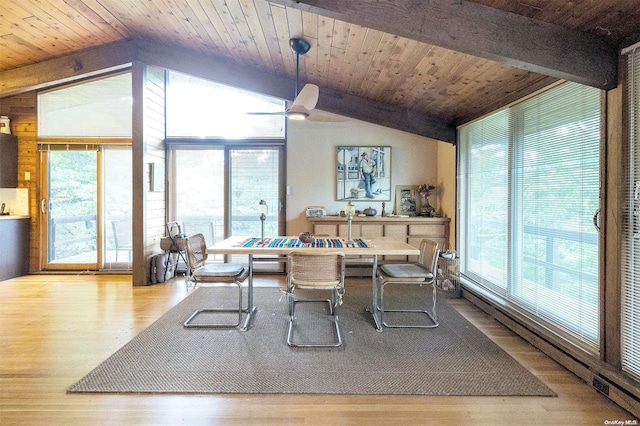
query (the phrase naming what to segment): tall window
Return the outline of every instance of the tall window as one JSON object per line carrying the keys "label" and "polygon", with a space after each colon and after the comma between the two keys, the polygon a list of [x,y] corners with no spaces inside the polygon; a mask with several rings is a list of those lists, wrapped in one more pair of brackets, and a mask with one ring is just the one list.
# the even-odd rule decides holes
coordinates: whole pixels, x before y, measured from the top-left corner
{"label": "tall window", "polygon": [[38,142],[44,164],[38,203],[42,210],[40,231],[43,244],[39,249],[44,269],[79,270],[130,270],[132,257],[132,189],[131,185],[132,165],[131,143],[132,129],[132,79],[130,71],[43,91],[38,94]]}
{"label": "tall window", "polygon": [[626,184],[623,188],[624,192],[623,200],[622,265],[622,369],[640,381],[640,319],[637,314],[640,310],[640,45],[628,52],[628,67],[629,131],[630,141],[627,149]]}
{"label": "tall window", "polygon": [[[258,201],[265,200],[269,211],[265,223],[265,236],[283,235],[285,222],[283,176],[285,136],[283,101],[177,73],[171,72],[168,79],[167,128],[171,176],[169,180],[171,186],[173,218],[183,222],[186,234],[203,233],[207,244],[212,244],[230,236],[254,236],[261,234],[261,224],[257,211]],[[258,268],[272,271],[281,268],[281,264],[261,263]],[[254,112],[276,113],[263,115],[247,114]]]}
{"label": "tall window", "polygon": [[592,221],[599,205],[600,91],[574,83],[564,83],[519,104],[462,127],[460,133],[461,272],[469,279],[504,297],[526,312],[592,352],[597,352],[599,344],[598,251],[598,235]]}

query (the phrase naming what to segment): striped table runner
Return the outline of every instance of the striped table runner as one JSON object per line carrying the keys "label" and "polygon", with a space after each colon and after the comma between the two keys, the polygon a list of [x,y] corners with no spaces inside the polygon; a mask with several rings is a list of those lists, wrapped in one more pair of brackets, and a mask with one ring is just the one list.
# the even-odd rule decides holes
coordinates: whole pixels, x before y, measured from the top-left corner
{"label": "striped table runner", "polygon": [[297,238],[286,238],[279,237],[275,238],[265,238],[263,243],[260,242],[260,238],[250,238],[241,244],[242,247],[263,247],[286,248],[305,248],[309,247],[320,248],[369,248],[368,244],[362,239],[356,239],[349,241],[343,239],[333,238],[323,238],[315,239],[310,243],[304,243]]}

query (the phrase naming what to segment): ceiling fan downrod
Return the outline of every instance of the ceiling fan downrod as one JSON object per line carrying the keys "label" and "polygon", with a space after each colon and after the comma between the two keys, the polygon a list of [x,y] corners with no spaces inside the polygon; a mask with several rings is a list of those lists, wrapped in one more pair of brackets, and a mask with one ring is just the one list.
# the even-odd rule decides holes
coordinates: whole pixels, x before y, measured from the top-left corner
{"label": "ceiling fan downrod", "polygon": [[292,38],[289,43],[292,50],[296,55],[296,69],[295,90],[294,99],[298,96],[299,92],[299,59],[300,55],[306,54],[310,49],[310,44],[306,40],[299,38]]}

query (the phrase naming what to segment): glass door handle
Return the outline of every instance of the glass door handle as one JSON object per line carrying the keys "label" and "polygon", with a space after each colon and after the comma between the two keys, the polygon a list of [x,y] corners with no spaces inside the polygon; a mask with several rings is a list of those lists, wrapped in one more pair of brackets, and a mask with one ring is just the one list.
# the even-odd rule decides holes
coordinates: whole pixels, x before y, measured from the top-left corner
{"label": "glass door handle", "polygon": [[599,221],[600,215],[600,208],[598,208],[595,213],[593,217],[593,222],[594,226],[599,233],[600,231],[600,225]]}

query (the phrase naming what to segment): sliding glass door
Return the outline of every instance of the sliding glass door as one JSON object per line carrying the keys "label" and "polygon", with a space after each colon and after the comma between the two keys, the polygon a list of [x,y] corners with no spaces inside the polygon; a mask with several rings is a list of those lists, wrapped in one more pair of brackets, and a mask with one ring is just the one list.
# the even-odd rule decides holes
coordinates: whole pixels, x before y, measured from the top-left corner
{"label": "sliding glass door", "polygon": [[131,270],[133,242],[132,231],[132,155],[130,147],[106,146],[101,149],[101,160],[102,168],[100,193],[102,198],[102,213],[101,228],[103,237],[101,247],[102,270],[127,271]]}
{"label": "sliding glass door", "polygon": [[594,225],[600,202],[600,90],[573,83],[564,83],[508,108],[461,127],[459,149],[459,192],[461,273],[469,280],[503,297],[519,309],[589,351],[596,353],[600,347],[599,308],[599,255],[598,230]]}
{"label": "sliding glass door", "polygon": [[[284,232],[284,212],[281,207],[282,191],[281,167],[284,147],[235,147],[239,143],[233,142],[234,147],[221,145],[206,146],[182,144],[172,146],[172,180],[173,208],[175,219],[183,223],[185,234],[203,233],[207,244],[211,245],[230,236],[259,236],[261,232],[261,224],[257,211],[258,202],[265,199],[269,212],[264,224],[266,236],[275,236]],[[215,260],[223,260],[222,255]]]}
{"label": "sliding glass door", "polygon": [[47,197],[42,200],[43,215],[46,219],[46,257],[45,268],[50,269],[95,269],[98,261],[98,246],[97,219],[98,213],[97,150],[76,149],[66,146],[67,150],[51,149],[46,152],[47,168]]}
{"label": "sliding glass door", "polygon": [[131,151],[129,147],[113,147],[93,145],[71,145],[47,145],[42,147],[44,170],[43,193],[47,195],[41,200],[45,246],[43,262],[45,269],[54,270],[131,270]]}

